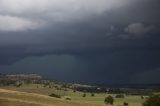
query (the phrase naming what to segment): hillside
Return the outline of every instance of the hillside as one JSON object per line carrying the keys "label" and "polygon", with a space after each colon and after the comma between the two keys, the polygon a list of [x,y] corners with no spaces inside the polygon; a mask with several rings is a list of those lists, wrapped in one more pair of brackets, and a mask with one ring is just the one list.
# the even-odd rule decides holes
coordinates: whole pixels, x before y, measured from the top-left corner
{"label": "hillside", "polygon": [[[146,100],[149,95],[149,94],[157,92],[159,92],[155,89],[144,89],[124,88],[116,88],[102,87],[86,85],[74,83],[68,83],[60,81],[50,80],[45,79],[41,76],[37,74],[4,74],[0,74],[0,106],[98,106],[108,106],[104,104],[105,97],[112,96],[114,99],[114,106],[124,105],[122,104],[125,102],[129,103],[129,106],[142,106],[142,103]],[[123,94],[124,98],[117,98],[116,96],[120,94]],[[52,97],[51,96],[52,94],[57,95]],[[54,98],[54,97],[58,97],[59,98]],[[85,95],[87,96],[82,96]]]}
{"label": "hillside", "polygon": [[[74,102],[61,99],[54,98],[47,96],[38,94],[30,93],[21,92],[15,91],[10,90],[0,89],[0,106],[95,106],[97,105],[86,103]],[[104,105],[100,105],[98,106],[102,106]]]}

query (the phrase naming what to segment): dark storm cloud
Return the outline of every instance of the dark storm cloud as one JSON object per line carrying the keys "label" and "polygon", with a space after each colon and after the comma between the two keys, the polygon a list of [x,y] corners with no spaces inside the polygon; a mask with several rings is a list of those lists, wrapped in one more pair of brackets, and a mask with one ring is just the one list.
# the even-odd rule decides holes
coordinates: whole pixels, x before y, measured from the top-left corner
{"label": "dark storm cloud", "polygon": [[[42,0],[39,2],[38,6],[34,11],[28,10],[28,7],[34,9],[34,2],[29,0],[24,8],[17,6],[16,3],[10,4],[8,0],[0,0],[1,4],[0,13],[0,59],[1,69],[6,70],[13,70],[29,72],[35,71],[57,79],[65,79],[69,81],[74,81],[105,84],[108,83],[138,83],[140,80],[140,83],[147,82],[148,73],[151,73],[152,81],[147,83],[159,83],[159,79],[154,80],[154,73],[159,75],[160,61],[160,45],[159,41],[160,39],[159,32],[160,25],[159,0],[144,0],[132,2],[128,0],[113,1],[109,0],[108,3],[104,0],[98,1],[94,0],[91,5],[87,5],[83,2],[71,2],[76,6],[73,8],[68,8],[65,10],[68,3],[53,1],[59,5],[52,9],[53,4]],[[89,76],[84,80],[84,75]],[[142,75],[145,79],[142,81],[141,77]],[[26,14],[22,14],[25,10]],[[88,0],[87,3],[92,3]],[[11,6],[6,8],[6,5]],[[136,78],[135,82],[132,80]],[[119,2],[121,5],[117,5]],[[43,5],[42,1],[45,2]],[[5,23],[6,21],[10,23]]]}

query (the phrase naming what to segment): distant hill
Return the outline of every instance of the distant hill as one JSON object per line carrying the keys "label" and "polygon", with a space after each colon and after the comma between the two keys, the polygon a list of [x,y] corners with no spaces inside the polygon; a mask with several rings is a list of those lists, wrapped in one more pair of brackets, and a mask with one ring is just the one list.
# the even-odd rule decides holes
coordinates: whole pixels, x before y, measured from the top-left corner
{"label": "distant hill", "polygon": [[37,74],[10,74],[5,76],[8,78],[13,79],[42,79],[42,76]]}
{"label": "distant hill", "polygon": [[0,79],[4,79],[13,80],[38,80],[44,78],[40,75],[36,74],[1,74],[0,72]]}

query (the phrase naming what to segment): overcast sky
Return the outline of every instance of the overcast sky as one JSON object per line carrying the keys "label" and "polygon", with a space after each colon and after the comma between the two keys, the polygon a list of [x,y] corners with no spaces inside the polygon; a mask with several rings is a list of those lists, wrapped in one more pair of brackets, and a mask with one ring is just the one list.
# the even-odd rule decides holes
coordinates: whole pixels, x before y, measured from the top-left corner
{"label": "overcast sky", "polygon": [[63,80],[71,82],[79,82],[93,84],[117,84],[160,83],[160,15],[160,0],[0,0],[0,72],[5,73],[39,73],[52,79]]}

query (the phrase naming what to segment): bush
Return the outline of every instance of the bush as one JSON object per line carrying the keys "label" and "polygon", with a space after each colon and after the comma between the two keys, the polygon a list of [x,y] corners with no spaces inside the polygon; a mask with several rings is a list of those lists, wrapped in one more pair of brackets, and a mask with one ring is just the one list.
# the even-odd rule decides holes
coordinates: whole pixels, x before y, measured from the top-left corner
{"label": "bush", "polygon": [[74,93],[76,93],[76,90],[73,90]]}
{"label": "bush", "polygon": [[21,87],[22,86],[22,82],[18,81],[15,83],[16,88],[17,87]]}
{"label": "bush", "polygon": [[86,96],[85,92],[82,96],[82,97],[86,97]]}
{"label": "bush", "polygon": [[142,97],[141,95],[141,99],[144,99],[143,95]]}
{"label": "bush", "polygon": [[91,93],[92,98],[94,96],[96,95],[93,93]]}
{"label": "bush", "polygon": [[61,96],[53,93],[48,96],[59,98],[61,98]]}
{"label": "bush", "polygon": [[71,100],[71,97],[69,96],[64,96],[64,99],[67,100]]}
{"label": "bush", "polygon": [[125,103],[124,101],[123,106],[129,106],[129,105],[126,101]]}
{"label": "bush", "polygon": [[143,106],[160,106],[160,95],[152,95],[154,96],[150,96],[143,104]]}
{"label": "bush", "polygon": [[64,98],[67,100],[71,100],[71,98]]}
{"label": "bush", "polygon": [[113,105],[114,99],[112,96],[107,96],[109,97],[106,97],[104,101],[106,104],[110,104]]}

